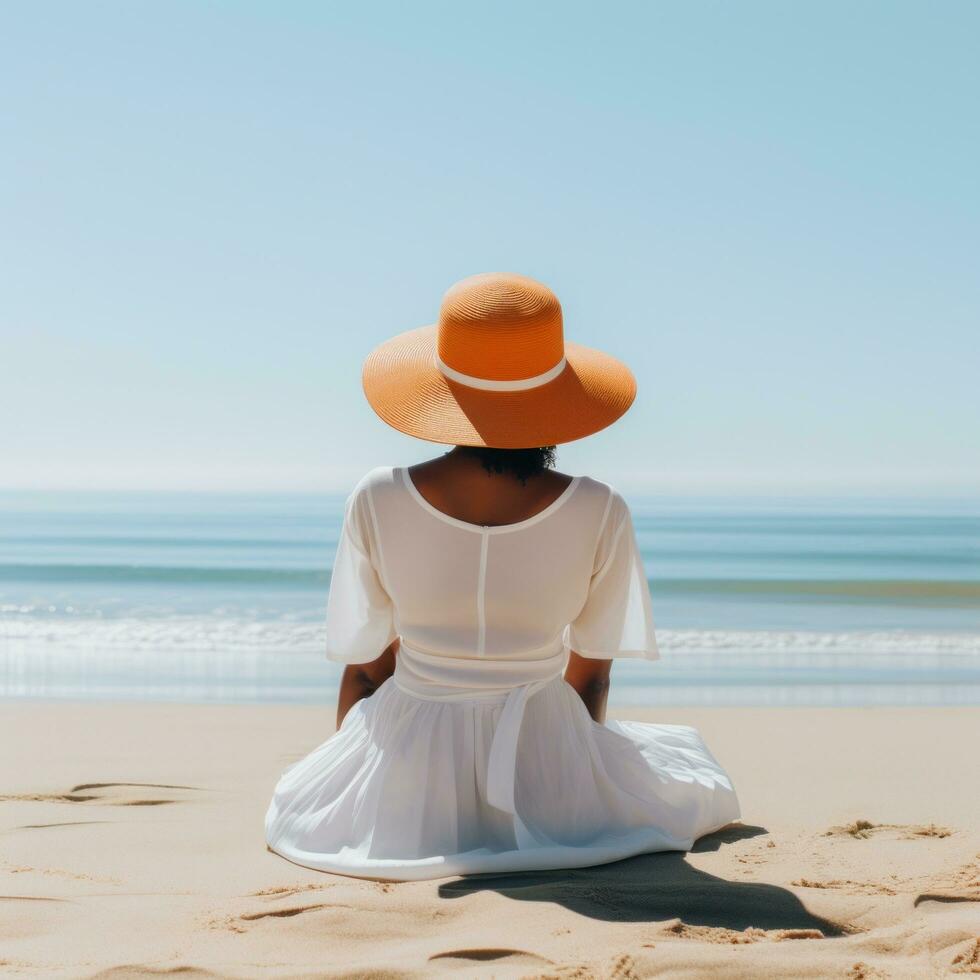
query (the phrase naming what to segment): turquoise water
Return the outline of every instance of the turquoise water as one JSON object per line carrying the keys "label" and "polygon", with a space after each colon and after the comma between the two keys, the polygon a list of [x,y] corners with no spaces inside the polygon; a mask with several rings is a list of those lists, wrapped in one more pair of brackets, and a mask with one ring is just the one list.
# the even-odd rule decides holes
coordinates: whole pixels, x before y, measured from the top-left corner
{"label": "turquoise water", "polygon": [[[980,704],[980,509],[968,503],[834,500],[654,499],[630,498],[651,589],[663,657],[657,664],[622,662],[616,665],[613,701],[625,703],[730,704]],[[320,655],[321,624],[343,502],[342,496],[150,494],[0,494],[0,697],[331,702],[340,670]]]}

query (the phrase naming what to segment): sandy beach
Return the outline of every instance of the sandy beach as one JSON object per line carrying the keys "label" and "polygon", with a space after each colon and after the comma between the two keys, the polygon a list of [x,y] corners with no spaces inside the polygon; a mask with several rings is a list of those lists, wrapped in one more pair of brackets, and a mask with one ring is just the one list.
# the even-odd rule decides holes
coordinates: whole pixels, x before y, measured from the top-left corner
{"label": "sandy beach", "polygon": [[278,772],[330,735],[333,712],[320,707],[8,702],[0,715],[2,755],[0,969],[10,976],[119,977],[166,974],[194,977],[433,976],[623,978],[653,976],[917,977],[980,973],[980,773],[976,753],[980,708],[696,709],[619,712],[623,716],[697,725],[736,781],[744,822],[700,841],[693,853],[649,855],[593,869],[399,884],[346,879],[295,867],[264,848],[262,818]]}

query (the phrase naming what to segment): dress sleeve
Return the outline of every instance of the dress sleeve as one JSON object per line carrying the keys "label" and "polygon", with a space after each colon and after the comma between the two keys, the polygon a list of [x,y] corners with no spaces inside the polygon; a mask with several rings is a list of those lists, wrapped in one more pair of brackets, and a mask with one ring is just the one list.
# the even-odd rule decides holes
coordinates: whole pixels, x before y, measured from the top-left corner
{"label": "dress sleeve", "polygon": [[630,511],[625,501],[618,492],[613,491],[603,528],[600,532],[587,598],[581,610],[569,626],[567,636],[568,646],[581,656],[597,659],[626,658],[659,659],[649,590]]}
{"label": "dress sleeve", "polygon": [[330,580],[326,619],[326,654],[329,660],[347,664],[367,663],[377,659],[395,638],[393,603],[379,576],[380,546],[373,533],[367,488],[359,488],[347,499],[342,527]]}

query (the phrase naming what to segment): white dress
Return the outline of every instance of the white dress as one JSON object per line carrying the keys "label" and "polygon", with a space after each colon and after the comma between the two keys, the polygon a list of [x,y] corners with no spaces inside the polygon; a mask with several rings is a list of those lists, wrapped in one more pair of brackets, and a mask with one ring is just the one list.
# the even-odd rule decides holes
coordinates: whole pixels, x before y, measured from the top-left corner
{"label": "white dress", "polygon": [[327,656],[343,664],[369,663],[399,636],[395,673],[371,696],[354,704],[336,733],[282,773],[264,820],[269,848],[291,861],[318,870],[380,879],[415,880],[471,873],[584,867],[651,851],[688,850],[696,839],[739,818],[738,800],[728,777],[692,726],[593,720],[563,674],[570,649],[587,658],[658,658],[649,595],[628,505],[614,488],[587,477],[576,477],[552,504],[529,519],[508,525],[483,527],[446,516],[423,498],[405,468],[382,467],[367,473],[348,498],[327,605]]}

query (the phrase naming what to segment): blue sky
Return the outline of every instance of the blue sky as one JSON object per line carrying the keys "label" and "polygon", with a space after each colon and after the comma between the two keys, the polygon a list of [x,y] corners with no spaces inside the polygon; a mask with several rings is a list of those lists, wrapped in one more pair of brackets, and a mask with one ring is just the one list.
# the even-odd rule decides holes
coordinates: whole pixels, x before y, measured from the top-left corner
{"label": "blue sky", "polygon": [[651,492],[968,493],[980,489],[980,183],[979,5],[972,3],[155,3],[21,3],[0,11],[0,332],[1,487],[343,489],[376,463],[406,463],[441,450],[391,431],[373,415],[360,393],[360,361],[385,336],[434,320],[443,289],[475,271],[515,270],[548,282],[564,302],[566,336],[625,358],[639,378],[638,402],[617,427],[561,451],[561,467]]}

